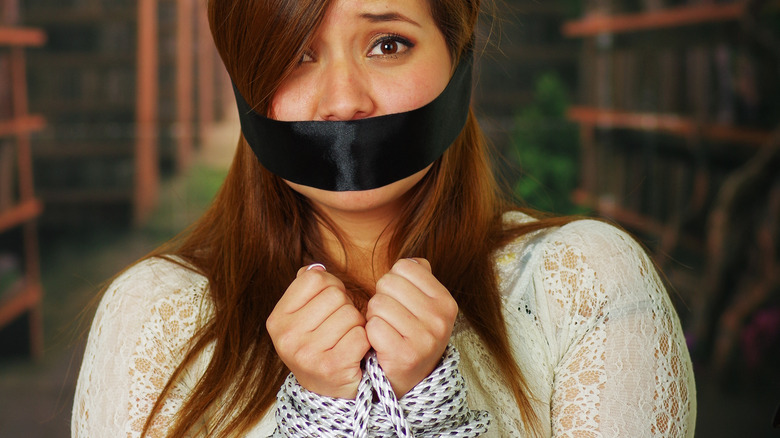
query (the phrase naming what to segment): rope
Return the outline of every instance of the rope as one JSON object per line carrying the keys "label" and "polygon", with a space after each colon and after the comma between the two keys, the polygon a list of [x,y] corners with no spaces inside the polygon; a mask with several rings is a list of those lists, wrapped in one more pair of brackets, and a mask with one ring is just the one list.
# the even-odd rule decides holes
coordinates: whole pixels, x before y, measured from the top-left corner
{"label": "rope", "polygon": [[358,386],[358,394],[355,400],[329,398],[311,392],[300,386],[292,373],[288,376],[279,392],[276,412],[277,426],[273,437],[363,438],[372,437],[398,437],[403,438],[453,436],[468,438],[479,436],[487,431],[490,421],[490,414],[485,411],[472,411],[467,407],[465,383],[458,370],[459,354],[454,347],[448,346],[441,364],[428,376],[399,401],[379,364],[374,351],[366,358],[363,376]]}

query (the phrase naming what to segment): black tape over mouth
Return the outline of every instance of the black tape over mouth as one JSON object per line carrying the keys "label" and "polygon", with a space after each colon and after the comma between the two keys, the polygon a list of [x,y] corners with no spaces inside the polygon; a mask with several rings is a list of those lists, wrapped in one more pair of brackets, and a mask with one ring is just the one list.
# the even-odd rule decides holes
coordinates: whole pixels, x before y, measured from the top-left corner
{"label": "black tape over mouth", "polygon": [[422,170],[441,156],[460,134],[467,119],[470,105],[473,56],[470,51],[463,56],[447,86],[433,101],[419,108],[406,112],[348,121],[298,121],[290,122],[274,120],[257,113],[250,107],[233,84],[243,136],[263,166],[283,179],[299,184],[329,191],[357,191],[373,189],[398,181]]}

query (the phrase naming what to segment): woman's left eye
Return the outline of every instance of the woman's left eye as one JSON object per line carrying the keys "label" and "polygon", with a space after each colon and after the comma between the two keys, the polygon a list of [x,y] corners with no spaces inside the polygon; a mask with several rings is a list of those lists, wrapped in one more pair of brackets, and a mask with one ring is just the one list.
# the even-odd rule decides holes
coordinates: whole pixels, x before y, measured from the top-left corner
{"label": "woman's left eye", "polygon": [[372,44],[371,50],[368,54],[369,57],[378,56],[390,56],[402,54],[414,46],[414,44],[404,38],[397,35],[392,35],[386,36],[380,38]]}

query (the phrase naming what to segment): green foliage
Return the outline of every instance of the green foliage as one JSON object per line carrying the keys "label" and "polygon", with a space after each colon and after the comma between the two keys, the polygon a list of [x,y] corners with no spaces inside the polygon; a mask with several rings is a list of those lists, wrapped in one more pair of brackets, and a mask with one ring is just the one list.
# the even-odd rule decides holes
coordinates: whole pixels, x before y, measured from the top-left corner
{"label": "green foliage", "polygon": [[565,118],[566,109],[569,104],[566,88],[554,73],[540,75],[535,85],[534,101],[520,112],[516,117],[513,131],[511,156],[523,171],[514,185],[515,194],[529,206],[539,210],[561,214],[578,214],[584,211],[571,202],[570,195],[577,185],[579,176],[579,138],[576,126]]}
{"label": "green foliage", "polygon": [[227,169],[217,168],[197,163],[190,169],[167,182],[162,189],[157,209],[148,222],[144,227],[147,232],[158,237],[161,242],[168,239],[182,230],[201,216],[209,205],[221,186],[227,174]]}

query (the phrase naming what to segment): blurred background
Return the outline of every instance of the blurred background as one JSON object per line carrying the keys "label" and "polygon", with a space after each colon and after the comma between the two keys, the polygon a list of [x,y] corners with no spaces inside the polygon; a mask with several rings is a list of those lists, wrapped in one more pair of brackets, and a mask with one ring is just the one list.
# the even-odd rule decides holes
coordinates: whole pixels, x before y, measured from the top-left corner
{"label": "blurred background", "polygon": [[[628,229],[643,242],[663,273],[682,321],[697,373],[698,403],[697,437],[780,437],[771,420],[780,401],[780,1],[672,0],[505,0],[482,29],[478,71],[475,102],[481,122],[496,150],[495,160],[504,181],[529,206],[550,212],[604,217]],[[75,382],[98,290],[110,276],[193,222],[211,200],[226,173],[239,133],[229,82],[211,41],[202,0],[0,0],[0,437],[67,437]]]}

